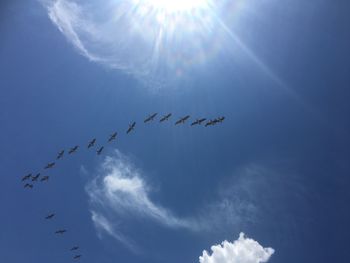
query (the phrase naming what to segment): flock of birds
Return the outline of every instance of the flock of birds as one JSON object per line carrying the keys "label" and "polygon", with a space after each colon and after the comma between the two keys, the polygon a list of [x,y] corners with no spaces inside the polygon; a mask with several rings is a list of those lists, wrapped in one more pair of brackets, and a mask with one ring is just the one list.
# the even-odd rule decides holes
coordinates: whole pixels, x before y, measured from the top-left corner
{"label": "flock of birds", "polygon": [[[46,182],[50,179],[48,175],[42,176],[40,172],[34,175],[30,173],[22,177],[22,182],[25,182],[24,188],[32,189],[34,186],[33,182]],[[219,117],[217,118],[208,120],[204,118],[197,119],[191,123],[191,126],[206,124],[203,125],[206,127],[215,125],[224,121],[225,117]],[[184,124],[191,117],[188,115],[180,118],[175,122],[175,125]],[[158,114],[155,113],[148,116],[144,121],[144,124],[154,120]],[[76,153],[79,148],[79,144],[74,146],[67,151],[69,155]],[[161,117],[159,121],[160,122],[168,121],[173,114],[169,113]],[[134,130],[136,126],[136,122],[132,122],[127,129],[126,134],[128,134]],[[96,145],[96,138],[93,138],[87,145],[88,150]],[[56,162],[49,162],[44,168],[44,170],[52,169],[56,164]],[[111,142],[117,138],[117,132],[112,133],[107,142]],[[56,160],[63,158],[66,150],[61,150],[57,155]],[[58,235],[64,234],[68,230],[64,229],[57,229],[54,233]],[[47,221],[52,219],[57,215],[54,213],[50,213],[45,218]],[[100,146],[96,151],[97,155],[101,154],[105,146]],[[83,256],[80,254],[75,254],[73,257],[74,261],[79,259]],[[80,249],[79,246],[74,246],[69,250],[74,252]]]}

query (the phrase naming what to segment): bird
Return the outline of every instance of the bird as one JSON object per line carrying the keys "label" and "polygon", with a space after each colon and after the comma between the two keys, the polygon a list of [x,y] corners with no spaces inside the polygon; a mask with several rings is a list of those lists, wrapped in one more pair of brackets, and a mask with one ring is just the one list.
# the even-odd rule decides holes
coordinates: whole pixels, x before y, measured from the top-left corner
{"label": "bird", "polygon": [[64,229],[60,229],[56,231],[55,230],[55,234],[62,234],[68,231]]}
{"label": "bird", "polygon": [[28,188],[32,189],[33,187],[33,185],[28,183],[24,185],[24,188]]}
{"label": "bird", "polygon": [[205,125],[205,127],[212,125],[215,125],[215,122],[213,120],[209,120]]}
{"label": "bird", "polygon": [[93,139],[89,142],[88,147],[89,148],[93,147],[96,141],[96,138]]}
{"label": "bird", "polygon": [[55,162],[51,162],[53,163],[48,163],[45,167],[44,169],[48,169],[52,168],[55,164]]}
{"label": "bird", "polygon": [[55,215],[55,213],[52,213],[48,215],[44,218],[47,219],[52,219]]}
{"label": "bird", "polygon": [[76,146],[72,147],[69,151],[68,153],[71,154],[76,152],[79,147],[77,144]]}
{"label": "bird", "polygon": [[33,176],[32,175],[31,173],[27,175],[22,177],[22,181],[24,181],[29,179]]}
{"label": "bird", "polygon": [[33,182],[38,180],[38,179],[40,175],[40,173],[39,173],[34,176],[32,176],[32,180]]}
{"label": "bird", "polygon": [[196,121],[191,123],[191,126],[197,125],[201,125],[203,121],[204,122],[206,119],[207,118],[203,118],[201,119],[196,119]]}
{"label": "bird", "polygon": [[171,117],[172,114],[170,113],[166,115],[161,118],[159,122],[163,122],[167,120]]}
{"label": "bird", "polygon": [[96,151],[98,156],[99,155],[100,155],[102,151],[104,148],[103,146]]}
{"label": "bird", "polygon": [[188,115],[186,116],[185,116],[179,119],[175,124],[176,125],[180,124],[184,124],[186,120],[191,116]]}
{"label": "bird", "polygon": [[108,142],[112,142],[111,141],[116,139],[117,133],[118,132],[113,132],[115,133],[111,134],[109,140],[108,138]]}
{"label": "bird", "polygon": [[42,182],[47,181],[49,180],[49,176],[43,176],[40,181]]}
{"label": "bird", "polygon": [[157,113],[155,113],[151,115],[144,120],[144,123],[146,123],[153,120],[157,115]]}
{"label": "bird", "polygon": [[133,130],[134,130],[136,123],[137,122],[133,122],[130,126],[129,124],[129,127],[126,133],[128,134],[129,133]]}
{"label": "bird", "polygon": [[224,121],[225,117],[223,116],[221,117],[220,117],[216,119],[218,121],[216,122],[222,123]]}
{"label": "bird", "polygon": [[59,152],[56,158],[57,159],[61,159],[62,158],[65,151],[63,150]]}

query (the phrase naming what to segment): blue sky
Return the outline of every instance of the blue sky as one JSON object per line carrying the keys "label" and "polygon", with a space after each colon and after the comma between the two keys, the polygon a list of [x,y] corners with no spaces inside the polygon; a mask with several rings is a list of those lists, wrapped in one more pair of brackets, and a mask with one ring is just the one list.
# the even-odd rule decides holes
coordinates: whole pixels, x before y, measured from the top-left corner
{"label": "blue sky", "polygon": [[[68,249],[79,244],[83,262],[210,262],[214,263],[271,262],[344,262],[347,257],[347,238],[349,231],[349,161],[350,97],[349,87],[350,5],[344,1],[317,0],[306,2],[301,0],[219,1],[221,8],[215,9],[216,18],[205,10],[182,17],[171,31],[173,20],[161,20],[163,27],[151,18],[137,17],[137,12],[116,21],[110,14],[123,13],[118,1],[40,1],[3,1],[0,5],[0,114],[1,131],[0,172],[2,178],[0,197],[1,213],[0,262],[71,262],[74,254]],[[20,178],[28,173],[37,173],[63,149],[67,150],[74,145],[81,145],[76,154],[63,157],[52,170],[42,174],[50,175],[49,182],[37,182],[32,189],[24,189]],[[174,126],[174,120],[188,114],[192,118],[226,116],[224,123],[211,127]],[[159,112],[156,121],[144,125],[143,120],[152,112]],[[159,116],[169,113],[173,114],[169,122],[159,124]],[[127,136],[125,132],[132,121],[136,121],[136,130]],[[89,141],[96,136],[97,144],[93,150],[86,147]],[[117,130],[117,140],[107,144],[108,136]],[[60,237],[53,234],[60,227],[69,231]],[[99,157],[95,152],[98,146],[106,146]],[[51,212],[57,213],[51,221],[43,219]],[[253,250],[258,256],[252,260],[246,257]],[[239,248],[242,254],[233,254]]]}

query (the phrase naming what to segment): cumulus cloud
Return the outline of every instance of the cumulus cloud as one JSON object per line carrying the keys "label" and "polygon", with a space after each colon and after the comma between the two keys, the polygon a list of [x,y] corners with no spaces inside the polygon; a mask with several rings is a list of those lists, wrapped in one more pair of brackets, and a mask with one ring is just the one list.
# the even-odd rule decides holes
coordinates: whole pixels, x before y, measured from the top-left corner
{"label": "cumulus cloud", "polygon": [[275,251],[274,249],[269,247],[267,248],[262,247],[258,242],[252,239],[245,237],[244,233],[240,233],[239,238],[233,242],[234,243],[224,240],[221,244],[212,246],[211,248],[212,252],[211,254],[205,250],[203,251],[203,255],[199,257],[199,262],[202,263],[254,263],[267,262]]}

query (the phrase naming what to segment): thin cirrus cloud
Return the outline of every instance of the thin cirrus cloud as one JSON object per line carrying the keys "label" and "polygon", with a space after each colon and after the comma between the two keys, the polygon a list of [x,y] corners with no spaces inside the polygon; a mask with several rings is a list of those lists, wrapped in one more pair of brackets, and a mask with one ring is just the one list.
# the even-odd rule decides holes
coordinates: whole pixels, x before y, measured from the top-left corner
{"label": "thin cirrus cloud", "polygon": [[173,212],[151,200],[150,196],[151,188],[144,180],[139,172],[123,154],[116,150],[114,157],[106,157],[100,168],[101,174],[88,183],[86,187],[86,191],[90,198],[92,220],[98,230],[106,233],[115,238],[132,250],[135,246],[118,229],[118,225],[111,223],[117,220],[135,218],[140,218],[151,221],[169,228],[181,228],[185,229],[198,230],[199,226],[193,219],[188,219],[177,217]]}
{"label": "thin cirrus cloud", "polygon": [[100,238],[102,237],[102,233],[105,232],[126,246],[127,248],[135,253],[140,253],[140,250],[138,246],[131,240],[119,231],[118,230],[118,226],[114,224],[113,224],[101,214],[98,213],[94,211],[91,211],[91,218],[98,232]]}
{"label": "thin cirrus cloud", "polygon": [[100,64],[112,69],[122,70],[123,72],[131,74],[141,79],[146,77],[149,73],[147,69],[150,59],[146,57],[147,52],[141,42],[129,36],[126,29],[129,27],[121,17],[117,24],[113,28],[112,24],[116,22],[110,10],[115,9],[116,1],[114,5],[112,0],[104,2],[105,9],[100,5],[96,6],[96,2],[88,0],[83,2],[72,0],[46,0],[43,5],[47,8],[49,18],[58,29],[75,48],[78,52],[89,60]]}
{"label": "thin cirrus cloud", "polygon": [[269,247],[265,248],[256,241],[252,239],[245,236],[244,233],[240,233],[239,238],[233,242],[224,241],[220,244],[211,246],[212,254],[204,249],[202,256],[199,257],[199,263],[258,263],[267,262],[274,253],[275,251],[274,249]]}
{"label": "thin cirrus cloud", "polygon": [[[102,238],[106,235],[111,237],[118,241],[133,252],[138,253],[144,240],[138,236],[140,231],[146,232],[158,226],[170,230],[179,230],[191,232],[197,235],[205,235],[214,233],[225,236],[228,230],[242,229],[257,223],[264,218],[264,212],[272,206],[278,210],[278,214],[288,214],[284,204],[276,203],[272,200],[283,200],[291,194],[297,194],[303,197],[303,190],[299,182],[294,180],[290,174],[286,177],[283,173],[275,172],[270,169],[262,167],[256,164],[251,164],[233,173],[232,177],[227,178],[216,186],[217,190],[209,197],[205,195],[206,204],[191,209],[192,214],[178,216],[171,208],[163,206],[161,200],[156,199],[155,190],[147,181],[143,171],[136,168],[129,158],[116,149],[114,153],[104,159],[97,169],[97,173],[87,183],[85,189],[88,195],[91,218],[96,228],[98,236]],[[216,254],[223,249],[236,253],[236,246],[243,245],[247,248],[258,248],[257,244],[241,235],[239,239],[231,245],[225,241],[220,248],[216,246],[212,255],[207,252],[203,254],[201,263],[210,262],[215,263],[224,261],[209,261],[220,256]],[[252,261],[227,261],[235,263],[266,262],[264,261]],[[281,190],[268,193],[271,187]],[[268,249],[264,252],[272,254],[272,250]],[[263,260],[268,257],[262,257]]]}
{"label": "thin cirrus cloud", "polygon": [[185,76],[187,71],[199,64],[203,64],[216,55],[227,41],[228,37],[220,22],[214,14],[216,8],[227,10],[223,6],[226,1],[220,0],[213,4],[211,0],[205,1],[203,6],[196,11],[175,14],[160,8],[151,1],[142,1],[138,0],[120,1],[107,0],[102,2],[93,0],[37,0],[42,2],[48,13],[50,20],[76,49],[82,55],[91,61],[99,63],[109,68],[119,70],[132,75],[145,82],[165,84]]}
{"label": "thin cirrus cloud", "polygon": [[56,25],[60,32],[64,34],[68,41],[71,42],[78,52],[87,57],[91,61],[104,63],[104,59],[97,54],[95,54],[86,46],[85,42],[82,38],[82,34],[89,38],[97,35],[97,31],[94,26],[94,25],[90,23],[82,18],[84,12],[79,4],[69,1],[62,0],[52,1],[43,1],[43,3],[47,8],[49,17],[54,24]]}
{"label": "thin cirrus cloud", "polygon": [[99,234],[106,233],[125,245],[128,249],[135,250],[135,244],[127,237],[128,229],[126,226],[139,219],[143,222],[147,221],[152,224],[162,226],[171,229],[181,229],[194,232],[199,232],[203,233],[213,231],[219,231],[224,228],[240,227],[243,222],[251,222],[255,215],[255,206],[248,201],[243,200],[239,198],[240,193],[235,194],[235,189],[227,190],[228,193],[223,192],[218,194],[217,200],[211,201],[206,205],[197,209],[193,209],[194,214],[184,217],[177,216],[173,211],[152,200],[151,196],[154,190],[146,181],[142,171],[135,168],[128,158],[116,149],[114,155],[106,157],[99,169],[98,175],[88,182],[85,188],[90,200],[90,211],[92,215],[92,219]]}

